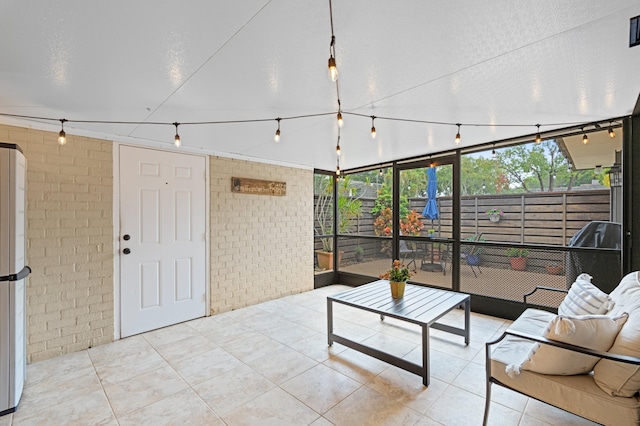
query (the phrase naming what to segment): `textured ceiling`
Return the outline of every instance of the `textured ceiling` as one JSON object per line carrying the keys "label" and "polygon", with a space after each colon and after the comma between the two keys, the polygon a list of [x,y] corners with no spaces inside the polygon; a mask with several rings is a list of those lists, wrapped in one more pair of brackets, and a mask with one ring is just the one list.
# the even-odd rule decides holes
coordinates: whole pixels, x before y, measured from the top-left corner
{"label": "textured ceiling", "polygon": [[[174,127],[169,124],[113,124],[79,123],[72,120],[91,120],[163,123],[258,120],[266,121],[227,124],[181,125],[182,151],[214,153],[320,169],[335,169],[337,128],[334,114],[293,119],[287,117],[337,112],[337,91],[326,75],[331,31],[328,1],[272,0],[166,2],[145,0],[96,2],[0,0],[0,113],[70,120],[64,127],[68,134],[86,135],[173,149]],[[456,123],[462,123],[460,148],[533,133],[537,122],[543,131],[630,114],[640,92],[640,47],[629,48],[629,19],[640,14],[638,0],[547,0],[535,1],[492,0],[443,2],[419,0],[392,1],[332,0],[341,104],[346,124],[341,130],[341,169],[346,169],[455,148]],[[0,122],[57,131],[60,123],[0,116]],[[432,124],[376,119],[377,139],[370,137],[371,116],[448,123]],[[273,142],[277,117],[283,117],[281,142]]]}

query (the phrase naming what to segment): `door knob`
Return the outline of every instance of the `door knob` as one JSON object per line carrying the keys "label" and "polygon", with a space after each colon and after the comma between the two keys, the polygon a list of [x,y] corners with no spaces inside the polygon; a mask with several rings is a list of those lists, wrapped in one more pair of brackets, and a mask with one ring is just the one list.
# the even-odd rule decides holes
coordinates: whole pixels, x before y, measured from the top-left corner
{"label": "door knob", "polygon": [[129,234],[125,234],[123,237],[124,240],[126,241],[130,240],[130,236]]}
{"label": "door knob", "polygon": [[125,248],[124,250],[123,248],[123,253],[126,255],[130,254],[131,250],[129,248]]}

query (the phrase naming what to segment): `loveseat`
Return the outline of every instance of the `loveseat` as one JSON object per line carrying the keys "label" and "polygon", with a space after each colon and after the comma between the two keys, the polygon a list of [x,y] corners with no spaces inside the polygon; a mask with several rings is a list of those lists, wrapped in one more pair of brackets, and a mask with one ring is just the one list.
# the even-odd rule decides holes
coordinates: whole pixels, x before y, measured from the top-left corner
{"label": "loveseat", "polygon": [[513,390],[595,422],[607,425],[640,425],[640,284],[640,271],[627,274],[609,295],[600,291],[587,274],[581,274],[569,290],[558,310],[558,314],[530,307],[497,339],[486,344],[486,364],[487,382],[484,424],[488,422],[491,399],[491,384],[497,384]]}

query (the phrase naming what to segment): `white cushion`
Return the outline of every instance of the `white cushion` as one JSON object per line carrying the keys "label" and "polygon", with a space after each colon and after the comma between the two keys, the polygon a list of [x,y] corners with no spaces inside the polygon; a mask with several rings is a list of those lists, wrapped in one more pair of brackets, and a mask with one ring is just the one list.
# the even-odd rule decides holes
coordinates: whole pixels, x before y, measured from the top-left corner
{"label": "white cushion", "polygon": [[591,283],[592,276],[583,273],[578,276],[558,309],[558,314],[566,316],[591,315],[596,315],[605,314],[613,308],[614,302],[610,296],[603,292]]}
{"label": "white cushion", "polygon": [[[550,321],[543,335],[548,339],[596,350],[607,351],[613,343],[618,333],[629,316],[625,313],[615,318],[603,315],[596,315],[573,317],[557,316]],[[563,375],[585,374],[591,371],[600,358],[544,344],[535,343],[531,348],[525,360],[518,364],[511,364],[507,366],[506,372],[511,377],[520,374],[520,370],[527,370],[544,374]]]}
{"label": "white cushion", "polygon": [[[624,311],[629,313],[629,319],[620,332],[608,352],[615,354],[640,357],[640,281],[637,272],[632,272],[624,277],[616,288],[612,291],[611,296],[616,304],[611,314],[615,314]],[[601,359],[594,368],[594,380],[599,387],[610,395],[617,396],[631,397],[640,390],[640,366]]]}

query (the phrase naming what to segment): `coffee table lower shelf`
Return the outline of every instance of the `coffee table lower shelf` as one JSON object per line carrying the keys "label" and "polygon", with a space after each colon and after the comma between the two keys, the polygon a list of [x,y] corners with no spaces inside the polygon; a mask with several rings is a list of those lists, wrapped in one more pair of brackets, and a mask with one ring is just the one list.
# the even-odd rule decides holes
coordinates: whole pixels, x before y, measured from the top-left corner
{"label": "coffee table lower shelf", "polygon": [[[422,377],[424,386],[428,386],[430,381],[429,358],[429,327],[465,337],[465,344],[469,344],[470,295],[426,287],[407,284],[404,299],[393,299],[390,293],[388,281],[382,280],[368,284],[327,297],[327,310],[328,342],[329,346],[336,342],[355,350],[378,359]],[[379,314],[382,321],[387,316],[415,324],[420,325],[422,330],[422,365],[417,364],[388,353],[341,336],[333,332],[333,302]],[[465,312],[464,328],[459,328],[435,322],[456,307],[463,307]]]}

